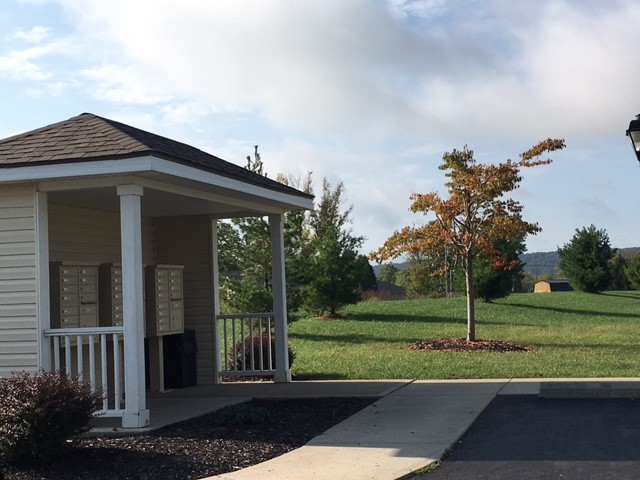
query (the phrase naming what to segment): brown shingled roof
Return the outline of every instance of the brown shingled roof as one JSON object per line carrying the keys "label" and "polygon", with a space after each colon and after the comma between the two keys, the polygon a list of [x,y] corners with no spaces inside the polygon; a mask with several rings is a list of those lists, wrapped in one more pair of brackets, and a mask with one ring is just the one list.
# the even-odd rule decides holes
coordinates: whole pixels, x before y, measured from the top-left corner
{"label": "brown shingled roof", "polygon": [[151,155],[285,193],[311,198],[309,195],[255,173],[191,146],[118,122],[88,113],[84,113],[70,119],[15,136],[0,140],[0,168],[22,167],[26,166],[128,158]]}

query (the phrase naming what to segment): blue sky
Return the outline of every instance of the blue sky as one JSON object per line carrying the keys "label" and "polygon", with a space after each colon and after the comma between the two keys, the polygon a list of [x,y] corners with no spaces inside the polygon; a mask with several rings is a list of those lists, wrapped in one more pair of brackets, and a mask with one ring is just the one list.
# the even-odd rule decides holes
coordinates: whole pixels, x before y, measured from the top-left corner
{"label": "blue sky", "polygon": [[640,3],[629,0],[538,0],[530,3],[505,0],[324,0],[320,2],[293,0],[3,0],[0,12],[0,139],[89,111],[191,144],[242,166],[257,144],[269,175],[314,173],[318,192],[322,178],[344,182],[347,204],[353,204],[354,233],[367,237],[363,252],[377,249],[394,230],[426,220],[408,211],[410,194],[443,190],[443,175],[437,168],[444,152],[468,145],[482,163],[511,159],[546,137],[565,138],[568,148],[553,156],[554,164],[525,171],[521,188],[512,195],[525,205],[524,218],[539,223],[543,232],[527,240],[528,251],[551,251],[569,241],[575,229],[592,224],[607,231],[614,247],[640,246],[639,195],[640,169],[624,132],[630,120],[640,111],[640,64],[637,60],[640,41]]}

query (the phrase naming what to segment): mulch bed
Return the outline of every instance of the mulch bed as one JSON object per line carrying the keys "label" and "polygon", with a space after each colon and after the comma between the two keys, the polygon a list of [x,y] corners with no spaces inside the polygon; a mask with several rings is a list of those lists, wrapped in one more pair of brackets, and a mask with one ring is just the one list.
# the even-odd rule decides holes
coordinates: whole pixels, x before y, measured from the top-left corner
{"label": "mulch bed", "polygon": [[510,352],[528,352],[532,350],[531,348],[500,340],[484,340],[468,341],[465,339],[427,339],[418,341],[410,345],[409,348],[415,350],[440,351],[468,352],[475,351]]}
{"label": "mulch bed", "polygon": [[7,466],[0,465],[0,479],[11,480],[86,479],[99,480],[116,479],[196,479],[238,470],[278,456],[303,445],[316,436],[375,401],[370,398],[316,398],[314,399],[256,400],[166,427],[148,434],[119,437],[82,438],[72,441],[64,457],[54,461]]}

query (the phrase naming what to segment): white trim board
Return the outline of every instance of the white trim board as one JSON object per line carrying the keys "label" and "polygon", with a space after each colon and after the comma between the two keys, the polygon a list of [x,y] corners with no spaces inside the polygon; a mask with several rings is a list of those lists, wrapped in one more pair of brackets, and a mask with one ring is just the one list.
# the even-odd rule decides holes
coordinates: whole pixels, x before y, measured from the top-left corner
{"label": "white trim board", "polygon": [[72,188],[87,188],[77,181],[83,179],[98,180],[97,185],[106,186],[107,181],[91,178],[98,176],[144,175],[156,173],[242,193],[274,202],[281,203],[293,208],[306,209],[313,209],[313,199],[289,194],[203,170],[198,168],[149,155],[142,157],[132,157],[115,160],[99,160],[47,165],[35,165],[0,169],[0,184],[27,181],[39,181],[38,190],[44,191],[66,190]]}

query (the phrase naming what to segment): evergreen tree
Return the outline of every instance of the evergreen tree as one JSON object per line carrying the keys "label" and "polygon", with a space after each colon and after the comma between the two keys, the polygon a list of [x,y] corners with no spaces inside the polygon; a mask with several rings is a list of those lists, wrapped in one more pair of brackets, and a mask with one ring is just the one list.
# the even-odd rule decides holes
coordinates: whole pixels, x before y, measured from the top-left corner
{"label": "evergreen tree", "polygon": [[359,301],[363,279],[363,268],[358,268],[359,256],[356,250],[362,245],[364,238],[352,234],[349,228],[351,207],[342,212],[342,195],[345,188],[341,182],[333,190],[328,181],[324,178],[321,200],[310,216],[310,226],[313,233],[313,241],[315,248],[315,254],[310,261],[311,278],[306,290],[308,305],[323,314],[327,310],[331,317],[336,317],[338,308]]}
{"label": "evergreen tree", "polygon": [[391,284],[396,284],[397,279],[397,275],[399,270],[395,264],[391,262],[386,262],[382,267],[380,271],[379,278],[382,281],[387,282]]}
{"label": "evergreen tree", "polygon": [[632,287],[636,290],[640,290],[640,253],[636,253],[633,257],[629,265],[625,268],[625,272],[626,276]]}
{"label": "evergreen tree", "polygon": [[619,252],[613,258],[610,265],[611,277],[611,283],[609,286],[610,290],[622,291],[630,289],[630,284],[625,271],[628,264],[627,258]]}
{"label": "evergreen tree", "polygon": [[[235,255],[235,264],[240,276],[225,278],[222,283],[225,291],[225,306],[229,311],[242,312],[267,312],[272,310],[271,255],[269,223],[265,217],[245,217],[233,219],[231,223],[233,230],[226,228],[219,230],[218,238],[222,248],[229,249],[224,255]],[[256,145],[253,159],[248,155],[246,169],[260,175],[264,175],[263,165]],[[231,260],[227,261],[232,264]]]}
{"label": "evergreen tree", "polygon": [[[230,223],[220,222],[218,228],[220,272],[234,273],[223,278],[222,284],[225,294],[223,299],[225,312],[263,312],[272,310],[272,264],[270,230],[269,223],[265,217],[247,217],[234,219]],[[301,289],[308,281],[308,267],[306,263],[312,251],[308,227],[308,214],[302,210],[285,213],[283,228],[284,232],[287,293],[287,305],[290,313],[301,307],[303,299]],[[310,173],[302,180],[278,175],[278,181],[312,194],[312,178]],[[260,175],[265,175],[263,163],[256,145],[253,158],[247,157],[247,169]]]}
{"label": "evergreen tree", "polygon": [[[309,225],[310,212],[300,210],[285,213],[284,238],[287,296],[287,304],[290,317],[305,304],[304,289],[310,280],[310,269],[309,260],[313,255],[315,250],[311,238],[311,231]],[[308,172],[304,177],[297,177],[278,175],[277,179],[279,182],[297,189],[309,194],[313,194],[313,180],[312,173]]]}
{"label": "evergreen tree", "polygon": [[377,290],[377,279],[373,268],[371,265],[367,256],[359,254],[356,259],[355,268],[357,272],[357,275],[360,280],[359,285],[359,292],[373,291]]}
{"label": "evergreen tree", "polygon": [[[375,275],[368,259],[357,251],[364,239],[352,235],[349,229],[351,208],[342,212],[342,196],[344,189],[342,182],[333,190],[325,178],[323,182],[323,194],[320,202],[312,212],[299,211],[287,212],[284,218],[284,240],[287,292],[287,304],[290,315],[303,306],[314,308],[321,312],[328,310],[334,317],[339,307],[359,300],[361,291],[377,289]],[[225,312],[251,312],[270,311],[272,307],[272,266],[269,222],[264,218],[246,217],[219,224],[219,243],[226,252],[220,252],[221,271],[237,271],[237,275],[229,275],[223,280]],[[302,179],[278,174],[277,181],[312,194],[312,176],[310,172]],[[247,169],[261,175],[265,175],[257,145],[253,158],[247,157]]]}
{"label": "evergreen tree", "polygon": [[514,290],[516,285],[522,280],[523,276],[522,270],[524,265],[519,259],[520,254],[524,253],[526,249],[524,242],[501,239],[494,240],[494,248],[501,253],[506,262],[496,265],[490,259],[480,255],[477,259],[477,265],[474,270],[476,290],[477,297],[481,298],[486,302],[490,302],[495,299],[506,297]]}
{"label": "evergreen tree", "polygon": [[440,271],[436,259],[433,254],[416,253],[409,255],[407,268],[398,275],[398,285],[404,287],[409,298],[441,297],[445,295],[447,288],[447,279],[446,274]]}
{"label": "evergreen tree", "polygon": [[587,228],[577,229],[570,242],[557,250],[560,257],[559,267],[569,279],[574,288],[589,293],[596,293],[606,290],[611,282],[611,275],[609,263],[615,252],[611,247],[608,235],[604,229],[597,229],[593,224]]}

